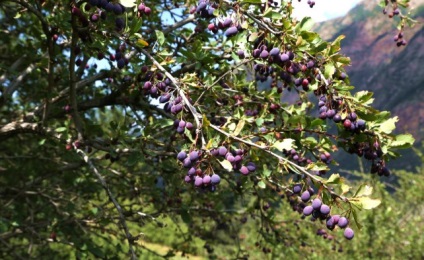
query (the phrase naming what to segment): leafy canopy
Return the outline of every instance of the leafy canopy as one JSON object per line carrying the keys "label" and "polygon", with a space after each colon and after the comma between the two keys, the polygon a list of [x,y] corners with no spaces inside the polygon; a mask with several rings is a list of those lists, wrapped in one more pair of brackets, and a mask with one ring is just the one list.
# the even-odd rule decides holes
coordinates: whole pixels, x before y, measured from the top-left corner
{"label": "leafy canopy", "polygon": [[[271,1],[250,0],[192,1],[37,1],[0,1],[1,37],[0,139],[2,148],[1,201],[0,233],[5,246],[0,252],[3,257],[14,255],[21,258],[42,256],[54,252],[57,256],[96,257],[121,257],[129,252],[134,259],[143,254],[143,238],[153,234],[143,233],[144,222],[152,222],[164,227],[158,216],[181,217],[190,231],[182,251],[190,252],[196,243],[190,243],[196,236],[208,241],[216,239],[213,228],[238,231],[227,223],[235,215],[260,219],[259,235],[268,243],[291,240],[296,234],[283,235],[286,218],[299,219],[308,216],[349,239],[361,225],[358,220],[361,209],[374,209],[382,202],[373,195],[372,185],[364,184],[355,189],[339,174],[332,170],[338,163],[332,154],[339,149],[372,162],[371,173],[381,176],[391,175],[386,163],[398,156],[397,149],[410,147],[414,140],[410,134],[393,135],[398,118],[372,108],[373,94],[367,90],[354,93],[345,69],[351,60],[340,53],[343,35],[328,43],[312,30],[311,18],[293,19],[291,0],[276,5]],[[299,213],[283,215],[280,210],[288,207]],[[394,2],[393,13],[399,8]],[[263,230],[273,230],[273,236]],[[328,238],[327,231],[319,232]]]}

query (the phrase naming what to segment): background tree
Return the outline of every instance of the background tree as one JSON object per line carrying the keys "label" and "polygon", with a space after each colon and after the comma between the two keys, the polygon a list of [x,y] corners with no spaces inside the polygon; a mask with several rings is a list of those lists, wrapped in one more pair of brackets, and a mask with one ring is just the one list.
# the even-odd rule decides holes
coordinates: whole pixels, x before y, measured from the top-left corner
{"label": "background tree", "polygon": [[[322,237],[335,242],[331,249],[343,251],[344,237],[350,240],[361,225],[360,210],[376,208],[382,202],[372,192],[377,183],[366,177],[363,185],[352,185],[330,168],[338,163],[332,158],[332,152],[341,149],[372,162],[371,174],[388,177],[390,171],[385,163],[398,156],[395,149],[411,147],[412,135],[392,135],[397,118],[390,118],[390,113],[372,108],[372,92],[362,91],[352,94],[349,78],[344,69],[350,59],[339,53],[342,36],[328,43],[311,31],[312,23],[308,17],[299,22],[291,17],[292,8],[290,0],[277,4],[255,0],[229,1],[86,1],[0,1],[2,23],[0,120],[2,201],[1,226],[2,258],[22,258],[48,256],[85,258],[164,257],[159,250],[149,250],[144,240],[155,236],[165,239],[161,233],[183,234],[166,255],[171,256],[175,249],[199,255],[199,245],[206,241],[205,250],[216,258],[212,244],[232,245],[221,253],[241,258],[261,253],[301,255],[314,246],[305,242],[312,225]],[[256,233],[254,253],[244,246],[254,243],[239,236],[242,232]],[[386,7],[395,15],[401,15],[398,5],[407,4],[407,0]],[[400,22],[411,21],[402,15]]]}

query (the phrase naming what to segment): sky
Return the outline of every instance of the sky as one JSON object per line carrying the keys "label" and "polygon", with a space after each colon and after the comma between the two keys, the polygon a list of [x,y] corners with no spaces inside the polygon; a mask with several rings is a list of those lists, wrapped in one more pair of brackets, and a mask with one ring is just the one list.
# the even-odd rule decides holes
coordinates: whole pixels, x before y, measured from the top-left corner
{"label": "sky", "polygon": [[307,0],[303,0],[299,3],[297,0],[293,0],[293,6],[295,7],[294,12],[294,16],[299,18],[303,18],[305,16],[310,16],[315,22],[319,22],[334,18],[345,15],[348,11],[362,0],[315,0],[315,6],[311,9],[307,3],[306,4]]}

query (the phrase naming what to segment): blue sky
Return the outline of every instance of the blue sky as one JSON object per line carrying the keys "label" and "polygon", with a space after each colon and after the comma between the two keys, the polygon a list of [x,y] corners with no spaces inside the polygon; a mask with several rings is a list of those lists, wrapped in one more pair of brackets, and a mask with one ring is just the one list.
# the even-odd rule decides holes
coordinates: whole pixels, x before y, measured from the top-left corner
{"label": "blue sky", "polygon": [[349,10],[362,0],[315,0],[316,5],[312,8],[309,7],[306,0],[299,2],[297,0],[293,0],[293,6],[295,7],[294,12],[295,17],[302,18],[305,16],[309,16],[316,22],[318,22],[334,18],[345,15]]}

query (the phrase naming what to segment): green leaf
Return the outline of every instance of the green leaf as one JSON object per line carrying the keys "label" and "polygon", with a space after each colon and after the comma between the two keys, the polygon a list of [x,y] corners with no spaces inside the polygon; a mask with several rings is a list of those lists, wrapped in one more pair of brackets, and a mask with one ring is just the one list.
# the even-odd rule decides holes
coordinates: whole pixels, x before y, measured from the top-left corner
{"label": "green leaf", "polygon": [[386,0],[380,0],[378,4],[380,7],[384,8],[386,5]]}
{"label": "green leaf", "polygon": [[333,64],[329,63],[328,62],[325,66],[324,75],[326,79],[332,78],[332,76],[335,72],[335,66]]}
{"label": "green leaf", "polygon": [[355,198],[350,200],[351,202],[355,204],[359,207],[363,209],[371,209],[375,208],[381,204],[381,201],[377,199],[373,199],[368,197],[362,197],[358,198]]}
{"label": "green leaf", "polygon": [[188,211],[186,209],[182,209],[180,212],[181,217],[184,222],[187,223],[191,223],[192,220],[190,215]]}
{"label": "green leaf", "polygon": [[347,193],[349,191],[351,187],[349,185],[345,184],[341,184],[342,195]]}
{"label": "green leaf", "polygon": [[233,171],[233,167],[231,163],[232,162],[230,162],[227,160],[221,160],[223,161],[219,161],[219,162],[223,168],[229,172]]}
{"label": "green leaf", "polygon": [[358,219],[357,212],[356,210],[352,210],[353,219],[354,219],[356,226],[357,224],[358,229],[362,229],[363,226],[361,225]]}
{"label": "green leaf", "polygon": [[339,174],[332,174],[326,182],[328,184],[338,184],[342,182],[342,180]]}
{"label": "green leaf", "polygon": [[[268,11],[270,12],[266,12],[264,16],[265,17],[270,18],[274,20],[278,20],[283,18],[282,14],[278,12],[272,11]],[[273,9],[268,9],[271,10]]]}
{"label": "green leaf", "polygon": [[285,150],[288,151],[295,147],[293,144],[295,141],[295,140],[290,138],[286,138],[282,141],[278,141],[276,142],[271,146],[282,152]]}
{"label": "green leaf", "polygon": [[242,119],[241,121],[240,119],[233,133],[234,136],[238,136],[242,130],[245,124],[245,120]]}
{"label": "green leaf", "polygon": [[332,55],[336,53],[341,50],[340,44],[341,40],[345,38],[344,34],[339,36],[331,43],[330,53],[328,54]]}
{"label": "green leaf", "polygon": [[369,196],[371,195],[373,191],[373,187],[372,187],[364,184],[360,186],[356,192],[354,196],[354,197],[358,197]]}
{"label": "green leaf", "polygon": [[207,128],[210,124],[210,122],[205,114],[203,114],[202,117],[203,124],[201,125],[205,128]]}
{"label": "green leaf", "polygon": [[373,95],[373,93],[368,91],[360,91],[355,94],[355,97],[359,102],[364,103],[365,103],[370,100]]}
{"label": "green leaf", "polygon": [[159,45],[163,45],[163,44],[165,41],[165,37],[163,32],[158,30],[155,30],[157,40],[159,44]]}
{"label": "green leaf", "polygon": [[344,65],[350,65],[351,63],[351,59],[348,57],[342,56],[340,56],[335,59],[333,60]]}
{"label": "green leaf", "polygon": [[318,162],[314,163],[308,164],[307,169],[313,171],[328,171],[329,169],[329,168],[325,163],[321,162]]}
{"label": "green leaf", "polygon": [[322,42],[320,43],[314,47],[313,46],[313,50],[315,53],[320,52],[324,50],[328,47],[328,43],[326,42]]}
{"label": "green leaf", "polygon": [[415,140],[413,136],[410,134],[399,134],[401,135],[397,135],[395,140],[390,144],[391,147],[402,148],[407,148],[411,147]]}
{"label": "green leaf", "polygon": [[91,245],[88,245],[88,251],[94,255],[95,256],[99,258],[105,258],[105,254],[104,253],[99,247]]}
{"label": "green leaf", "polygon": [[265,189],[266,187],[266,185],[264,181],[259,181],[258,183],[258,187],[262,189]]}
{"label": "green leaf", "polygon": [[257,118],[255,121],[256,125],[259,127],[263,125],[264,121],[264,119],[262,118]]}
{"label": "green leaf", "polygon": [[355,86],[349,86],[345,85],[335,84],[334,87],[334,89],[341,91],[349,91],[355,88],[353,87]]}
{"label": "green leaf", "polygon": [[302,31],[300,35],[301,35],[302,39],[306,40],[307,42],[311,42],[318,38],[320,36],[316,33],[307,31]]}
{"label": "green leaf", "polygon": [[268,177],[271,175],[271,170],[269,170],[266,164],[263,164],[263,169],[262,173],[263,177],[267,178]]}
{"label": "green leaf", "polygon": [[379,130],[383,133],[390,134],[395,128],[395,123],[399,120],[397,116],[392,118],[391,118],[380,124],[380,126]]}
{"label": "green leaf", "polygon": [[314,23],[314,22],[311,17],[304,17],[300,23],[300,29],[304,31],[308,31],[309,30],[313,27]]}
{"label": "green leaf", "polygon": [[58,132],[58,133],[67,131],[67,127],[58,127],[60,128],[56,128],[55,131]]}

